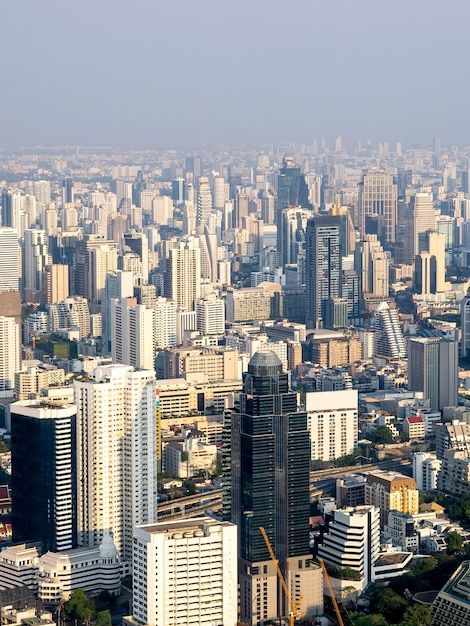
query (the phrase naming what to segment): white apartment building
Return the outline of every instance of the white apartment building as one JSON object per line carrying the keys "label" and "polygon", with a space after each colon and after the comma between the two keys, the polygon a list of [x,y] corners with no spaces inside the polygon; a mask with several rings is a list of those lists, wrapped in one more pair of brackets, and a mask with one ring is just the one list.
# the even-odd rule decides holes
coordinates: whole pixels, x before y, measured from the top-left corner
{"label": "white apartment building", "polygon": [[338,390],[334,391],[311,392],[306,394],[306,404],[311,444],[311,459],[317,461],[330,461],[352,453],[357,445],[358,437],[358,390]]}
{"label": "white apartment building", "polygon": [[133,581],[133,615],[125,620],[128,625],[161,624],[172,626],[183,624],[187,626],[234,626],[237,622],[237,526],[227,522],[220,522],[208,517],[203,517],[136,527],[134,534]]}
{"label": "white apartment building", "polygon": [[413,477],[416,482],[419,491],[425,491],[425,492],[437,489],[437,478],[441,469],[442,461],[438,459],[436,453],[415,452],[412,456]]}
{"label": "white apartment building", "polygon": [[16,228],[0,227],[0,291],[19,291],[19,257],[18,232]]}
{"label": "white apartment building", "polygon": [[152,523],[156,520],[157,470],[157,451],[156,385],[154,370],[134,370],[131,366],[117,365],[108,365],[96,368],[89,376],[75,379],[75,402],[77,406],[78,537],[80,545],[90,546],[99,544],[107,532],[111,533],[122,561],[132,557],[132,531],[134,526],[145,523]]}
{"label": "white apartment building", "polygon": [[147,369],[153,369],[154,363],[154,311],[142,305],[138,305],[136,298],[111,299],[111,355],[114,363],[119,363]]}
{"label": "white apartment building", "polygon": [[177,346],[177,330],[176,325],[177,310],[176,303],[169,299],[162,297],[158,297],[155,304],[154,329],[154,344],[156,350]]}
{"label": "white apartment building", "polygon": [[19,325],[15,322],[15,318],[0,316],[0,393],[14,389],[15,376],[15,372],[20,370],[21,366],[21,353]]}
{"label": "white apartment building", "polygon": [[197,328],[203,335],[223,335],[225,331],[225,306],[224,301],[214,296],[207,296],[204,298],[197,300],[195,304]]}
{"label": "white apartment building", "polygon": [[324,534],[323,543],[319,548],[319,556],[328,562],[340,568],[345,568],[349,567],[361,573],[363,590],[373,579],[373,566],[379,556],[380,540],[380,511],[376,506],[364,506],[350,507],[333,511],[333,520],[329,525],[328,532]]}

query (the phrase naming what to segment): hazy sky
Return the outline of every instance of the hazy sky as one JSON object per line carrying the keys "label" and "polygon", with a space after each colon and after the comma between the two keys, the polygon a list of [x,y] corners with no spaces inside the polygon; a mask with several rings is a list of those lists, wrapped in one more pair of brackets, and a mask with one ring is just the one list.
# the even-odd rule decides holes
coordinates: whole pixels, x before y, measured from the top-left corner
{"label": "hazy sky", "polygon": [[345,143],[367,139],[429,145],[436,134],[445,143],[469,144],[469,50],[470,0],[238,0],[231,2],[224,0],[11,0],[2,2],[0,48],[2,63],[0,102],[2,133],[0,144],[65,144],[130,146],[155,148],[196,146],[204,143],[257,144],[286,139],[305,141],[341,134]]}

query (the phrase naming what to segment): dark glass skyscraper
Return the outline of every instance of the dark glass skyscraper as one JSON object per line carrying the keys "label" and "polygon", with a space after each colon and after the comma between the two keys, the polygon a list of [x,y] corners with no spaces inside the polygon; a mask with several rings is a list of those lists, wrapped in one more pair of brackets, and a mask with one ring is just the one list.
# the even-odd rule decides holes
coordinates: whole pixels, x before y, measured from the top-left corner
{"label": "dark glass skyscraper", "polygon": [[264,526],[282,570],[287,579],[288,558],[309,555],[308,523],[310,504],[309,487],[310,445],[306,413],[297,410],[297,394],[289,389],[287,373],[283,373],[281,361],[273,352],[255,354],[250,361],[239,400],[239,406],[232,412],[226,425],[224,446],[225,488],[224,514],[227,519],[238,525],[241,585],[242,615],[250,615],[250,602],[257,600],[256,591],[248,590],[247,576],[256,576],[260,569],[269,575],[266,563],[270,563],[270,556],[259,527]]}
{"label": "dark glass skyscraper", "polygon": [[341,225],[339,216],[322,215],[309,220],[307,225],[306,240],[306,320],[307,328],[320,328],[324,326],[326,318],[326,309],[328,300],[342,297],[342,267],[340,249],[340,231]]}

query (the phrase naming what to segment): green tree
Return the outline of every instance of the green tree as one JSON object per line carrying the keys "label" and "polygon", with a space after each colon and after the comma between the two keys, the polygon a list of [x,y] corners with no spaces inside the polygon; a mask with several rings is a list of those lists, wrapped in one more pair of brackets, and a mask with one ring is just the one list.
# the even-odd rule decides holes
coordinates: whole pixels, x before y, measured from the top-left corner
{"label": "green tree", "polygon": [[451,531],[447,536],[446,540],[447,542],[447,553],[452,554],[461,553],[463,549],[463,539],[461,535],[456,531]]}
{"label": "green tree", "polygon": [[382,587],[374,597],[373,608],[374,612],[378,613],[384,616],[388,623],[395,624],[400,622],[403,617],[404,612],[408,606],[408,602],[401,596],[396,593],[389,587]]}
{"label": "green tree", "polygon": [[431,622],[431,608],[427,606],[419,604],[416,604],[407,608],[404,614],[404,619],[400,626],[429,626]]}
{"label": "green tree", "polygon": [[69,600],[66,602],[64,607],[67,617],[75,623],[73,624],[82,624],[89,623],[94,614],[95,608],[93,600],[91,598],[87,597],[83,589],[80,588],[73,591]]}
{"label": "green tree", "polygon": [[349,624],[356,626],[389,626],[389,625],[385,618],[381,615],[377,614],[367,615],[363,615],[359,613],[355,613],[350,615],[350,619]]}
{"label": "green tree", "polygon": [[96,620],[96,626],[112,626],[112,621],[111,614],[109,610],[106,610],[98,612]]}
{"label": "green tree", "polygon": [[386,444],[393,443],[394,439],[391,430],[386,426],[378,426],[376,430],[371,434],[371,439],[374,443],[379,444]]}

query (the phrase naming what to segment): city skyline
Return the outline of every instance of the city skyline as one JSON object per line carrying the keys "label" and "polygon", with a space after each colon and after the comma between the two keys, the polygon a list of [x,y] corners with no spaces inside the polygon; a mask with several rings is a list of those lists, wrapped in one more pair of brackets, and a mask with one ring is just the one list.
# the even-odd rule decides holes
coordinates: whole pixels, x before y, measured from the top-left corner
{"label": "city skyline", "polygon": [[[463,0],[455,0],[444,8],[436,1],[415,0],[412,7],[401,0],[394,3],[393,9],[365,0],[358,6],[344,1],[332,4],[297,0],[287,11],[283,3],[260,0],[254,4],[241,0],[229,13],[212,0],[166,4],[140,0],[131,6],[124,2],[114,3],[112,12],[105,3],[81,2],[79,7],[67,7],[52,0],[45,5],[27,1],[5,5],[4,23],[16,26],[4,29],[0,46],[9,63],[4,68],[2,110],[5,121],[4,141],[13,144],[78,144],[152,147],[276,141],[289,138],[299,141],[315,136],[342,137],[347,144],[362,140],[400,141],[407,137],[413,144],[438,134],[446,144],[469,143],[470,136],[465,137],[466,117],[465,107],[456,107],[448,94],[450,86],[465,99],[465,30],[470,8]],[[287,76],[289,88],[280,88]]]}

